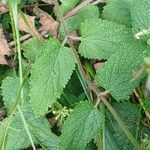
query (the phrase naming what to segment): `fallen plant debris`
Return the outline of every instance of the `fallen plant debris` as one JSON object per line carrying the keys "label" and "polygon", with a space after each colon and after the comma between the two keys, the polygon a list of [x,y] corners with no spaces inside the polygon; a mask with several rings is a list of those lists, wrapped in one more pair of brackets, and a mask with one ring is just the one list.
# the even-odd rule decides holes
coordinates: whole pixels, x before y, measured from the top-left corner
{"label": "fallen plant debris", "polygon": [[35,12],[36,16],[40,18],[40,22],[42,25],[42,29],[46,30],[47,31],[51,34],[52,34],[53,37],[57,37],[58,32],[57,34],[57,32],[59,24],[59,23],[52,18],[52,16],[51,16],[47,13],[43,11],[37,7],[34,8],[34,14]]}
{"label": "fallen plant debris", "polygon": [[8,44],[6,38],[5,40],[5,36],[1,25],[0,26],[0,64],[7,65],[8,65],[8,60],[7,62],[6,56],[10,56],[11,54],[12,53],[10,48]]}
{"label": "fallen plant debris", "polygon": [[18,18],[19,30],[22,31],[23,31],[30,34],[34,37],[34,36],[40,39],[41,37],[37,30],[35,26],[35,16],[30,16],[23,13],[20,13]]}

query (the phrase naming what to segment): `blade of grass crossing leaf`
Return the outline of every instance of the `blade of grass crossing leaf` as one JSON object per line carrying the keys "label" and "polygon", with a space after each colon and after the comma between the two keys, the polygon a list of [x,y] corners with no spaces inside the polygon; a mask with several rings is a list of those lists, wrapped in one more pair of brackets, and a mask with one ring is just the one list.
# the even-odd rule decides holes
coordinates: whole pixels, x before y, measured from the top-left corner
{"label": "blade of grass crossing leaf", "polygon": [[87,92],[88,87],[85,81],[80,74],[78,67],[76,70],[76,73],[79,79],[83,89],[89,101],[93,101],[93,99],[92,95]]}
{"label": "blade of grass crossing leaf", "polygon": [[[19,62],[19,72],[20,80],[20,84],[21,86],[23,82],[23,78],[22,65],[21,51],[20,44],[19,34],[18,19],[18,15],[17,8],[18,10],[17,5],[17,1],[11,2],[9,0],[10,6],[10,14],[12,19],[13,25],[12,27],[14,32],[15,32],[15,37],[17,38],[15,38],[17,45],[18,58]],[[21,91],[21,97],[23,100],[23,88]]]}
{"label": "blade of grass crossing leaf", "polygon": [[[16,1],[10,1],[8,0],[9,5],[10,9],[10,13],[13,24],[12,29],[13,27],[13,31],[15,31],[15,35],[16,39],[15,38],[17,45],[18,58],[19,62],[19,69],[20,83],[20,87],[22,87],[23,81],[23,77],[22,64],[21,49],[19,35],[18,19],[18,1],[14,0]],[[33,150],[35,150],[35,147],[30,133],[28,128],[25,123],[26,123],[24,117],[22,113],[21,115],[21,109],[19,109],[19,105],[18,104],[18,109],[19,111],[23,122],[27,133],[32,146]],[[23,100],[24,95],[23,92],[23,88],[21,88],[21,99]],[[12,112],[12,117],[16,109],[15,107],[13,114]],[[9,123],[8,126],[9,128]],[[7,135],[7,132],[6,133]]]}
{"label": "blade of grass crossing leaf", "polygon": [[34,143],[32,139],[32,136],[31,135],[27,124],[23,113],[19,105],[18,106],[18,110],[20,114],[20,116],[23,122],[23,124],[28,136],[32,146],[33,150],[36,150]]}

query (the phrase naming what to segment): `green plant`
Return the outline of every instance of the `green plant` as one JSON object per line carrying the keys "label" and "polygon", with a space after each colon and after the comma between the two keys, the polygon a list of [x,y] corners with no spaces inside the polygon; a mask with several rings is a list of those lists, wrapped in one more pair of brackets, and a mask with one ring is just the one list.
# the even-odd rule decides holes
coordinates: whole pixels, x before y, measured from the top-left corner
{"label": "green plant", "polygon": [[[148,43],[150,38],[149,34],[150,24],[149,18],[150,6],[149,0],[113,0],[109,0],[103,5],[101,0],[98,4],[90,0],[80,1],[82,0],[61,0],[60,3],[56,0],[43,0],[38,3],[34,4],[35,0],[33,1],[7,0],[7,6],[3,4],[0,7],[6,7],[10,14],[12,30],[8,25],[5,30],[9,35],[13,34],[14,44],[8,43],[15,49],[9,61],[11,62],[15,61],[15,65],[10,65],[3,54],[1,48],[4,44],[0,42],[0,54],[4,60],[0,59],[0,63],[6,60],[5,64],[11,67],[1,66],[0,80],[1,86],[1,100],[6,110],[6,115],[0,126],[0,150],[16,150],[27,149],[31,146],[34,150],[38,148],[45,150],[93,150],[140,149],[149,147],[149,127],[150,123],[149,98],[145,93],[144,89],[146,77],[146,71],[149,66],[148,62],[144,62],[144,58],[150,56],[150,49]],[[38,32],[33,17],[29,16],[31,13],[36,15],[40,20],[36,20],[45,34]],[[140,134],[148,135],[143,140]],[[48,6],[52,13],[46,12]],[[4,18],[2,20],[3,27],[5,25]],[[24,38],[20,38],[20,34],[25,35]],[[5,20],[9,20],[6,15],[4,14]],[[42,10],[36,7],[41,6]],[[21,12],[26,12],[28,16]],[[5,39],[0,36],[0,40]],[[30,7],[37,8],[32,10]]]}

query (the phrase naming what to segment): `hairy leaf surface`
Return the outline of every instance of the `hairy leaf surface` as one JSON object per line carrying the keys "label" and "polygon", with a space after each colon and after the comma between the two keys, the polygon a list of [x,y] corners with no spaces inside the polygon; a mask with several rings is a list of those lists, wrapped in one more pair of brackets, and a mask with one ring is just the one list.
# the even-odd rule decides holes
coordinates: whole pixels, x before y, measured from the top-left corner
{"label": "hairy leaf surface", "polygon": [[41,57],[38,58],[35,63],[31,78],[31,87],[30,100],[31,106],[35,113],[39,115],[43,115],[52,104],[57,100],[60,96],[72,73],[75,68],[75,65],[76,61],[73,53],[71,49],[66,47],[61,47],[60,43],[58,41],[50,39],[49,51],[44,52],[46,53],[41,54]]}
{"label": "hairy leaf surface", "polygon": [[129,41],[130,39],[131,41],[131,30],[126,27],[123,25],[118,24],[114,22],[104,20],[96,19],[89,19],[91,20],[86,20],[81,26],[81,43],[79,47],[79,50],[80,54],[87,58],[103,59],[107,59],[108,58],[119,49],[120,45]]}
{"label": "hairy leaf surface", "polygon": [[149,29],[150,27],[150,2],[149,0],[133,0],[132,6],[131,9],[132,21],[133,31],[134,33],[138,32],[143,29]]}
{"label": "hairy leaf surface", "polygon": [[[113,108],[114,107],[121,117],[126,124],[129,130],[130,130],[134,137],[135,137],[137,128],[137,123],[139,115],[139,111],[140,111],[139,107],[136,105],[134,105],[126,102],[124,103],[112,103]],[[117,148],[123,150],[129,149],[127,150],[133,150],[133,146],[130,142],[126,137],[126,136],[116,121],[110,113],[111,112],[107,112],[108,116],[107,117],[107,126],[106,126],[109,131],[109,133],[112,137],[113,141],[116,145],[116,150]],[[106,140],[106,145],[109,145],[108,140]]]}
{"label": "hairy leaf surface", "polygon": [[138,84],[139,83],[141,74],[137,77],[136,78],[137,74],[138,68],[142,62],[143,56],[147,47],[139,43],[132,41],[132,42],[120,45],[120,47],[116,53],[111,56],[103,67],[97,71],[96,80],[99,84],[112,94],[113,97],[117,100],[125,100],[129,98],[129,96],[132,92],[132,91]]}
{"label": "hairy leaf surface", "polygon": [[[7,108],[7,113],[10,114],[12,113],[17,105],[17,104],[21,104],[22,100],[20,96],[20,92],[21,90],[19,78],[17,78],[7,77],[7,78],[3,80],[2,87],[1,85],[2,91],[3,99],[6,110]],[[24,98],[23,101],[24,101],[28,100],[29,86],[29,85],[26,81],[23,86],[24,90],[23,89],[24,94]]]}
{"label": "hairy leaf surface", "polygon": [[28,40],[28,42],[22,45],[22,48],[24,52],[24,56],[30,61],[33,63],[38,55],[43,51],[45,50],[44,44],[45,42],[44,43],[39,41],[37,38],[32,38]]}
{"label": "hairy leaf surface", "polygon": [[[81,9],[78,13],[71,17],[66,20],[65,21],[65,22],[70,33],[74,31],[75,31],[80,28],[81,22],[82,24],[85,20],[90,18],[93,19],[93,18],[98,19],[99,17],[99,12],[98,7],[91,5],[89,5]],[[61,31],[62,37],[64,35],[63,28],[61,25],[60,29],[60,33]]]}
{"label": "hairy leaf surface", "polygon": [[[11,118],[8,118],[4,120],[0,126],[0,149],[2,149],[2,145],[4,146],[5,150],[18,150],[28,148],[31,144],[28,137],[21,118],[19,113],[17,111],[17,114]],[[59,149],[59,144],[58,137],[56,136],[52,133],[51,132],[48,121],[44,118],[43,117],[37,118],[34,115],[32,111],[29,107],[24,107],[23,109],[23,113],[25,117],[27,124],[33,140],[36,144],[40,144],[44,147],[45,145],[48,146],[48,149],[52,149],[57,150]],[[42,131],[45,130],[45,132]],[[40,141],[39,139],[40,136]],[[4,140],[5,137],[6,139]]]}
{"label": "hairy leaf surface", "polygon": [[61,6],[60,4],[60,9],[63,15],[67,14],[66,13],[74,8],[78,2],[82,1],[80,0],[63,0]]}
{"label": "hairy leaf surface", "polygon": [[62,127],[61,143],[65,150],[80,150],[84,150],[87,143],[88,143],[93,139],[96,134],[103,126],[104,121],[104,117],[90,102],[86,101],[78,104],[75,108],[73,112],[67,119],[64,124],[63,129]]}
{"label": "hairy leaf surface", "polygon": [[131,11],[130,13],[131,2],[128,0],[116,0],[114,1],[112,3],[112,1],[105,6],[104,8],[103,15],[102,15],[104,19],[108,19],[119,23],[123,24],[127,26],[131,26]]}

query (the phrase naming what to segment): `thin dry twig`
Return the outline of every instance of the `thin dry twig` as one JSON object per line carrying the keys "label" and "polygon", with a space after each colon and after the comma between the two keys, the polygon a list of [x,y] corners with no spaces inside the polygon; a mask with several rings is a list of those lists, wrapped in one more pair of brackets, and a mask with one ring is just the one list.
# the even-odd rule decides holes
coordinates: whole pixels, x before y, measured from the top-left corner
{"label": "thin dry twig", "polygon": [[[27,34],[25,35],[20,38],[20,42],[24,42],[25,41],[32,37],[32,35],[31,34]],[[42,29],[37,30],[39,31],[41,36],[45,36],[47,33],[48,32]],[[10,47],[11,45],[11,47],[15,45],[17,43],[15,41],[11,41],[9,44]]]}
{"label": "thin dry twig", "polygon": [[73,16],[78,12],[84,7],[88,5],[89,4],[95,0],[86,0],[84,1],[72,10],[63,17],[64,20],[72,16]]}

